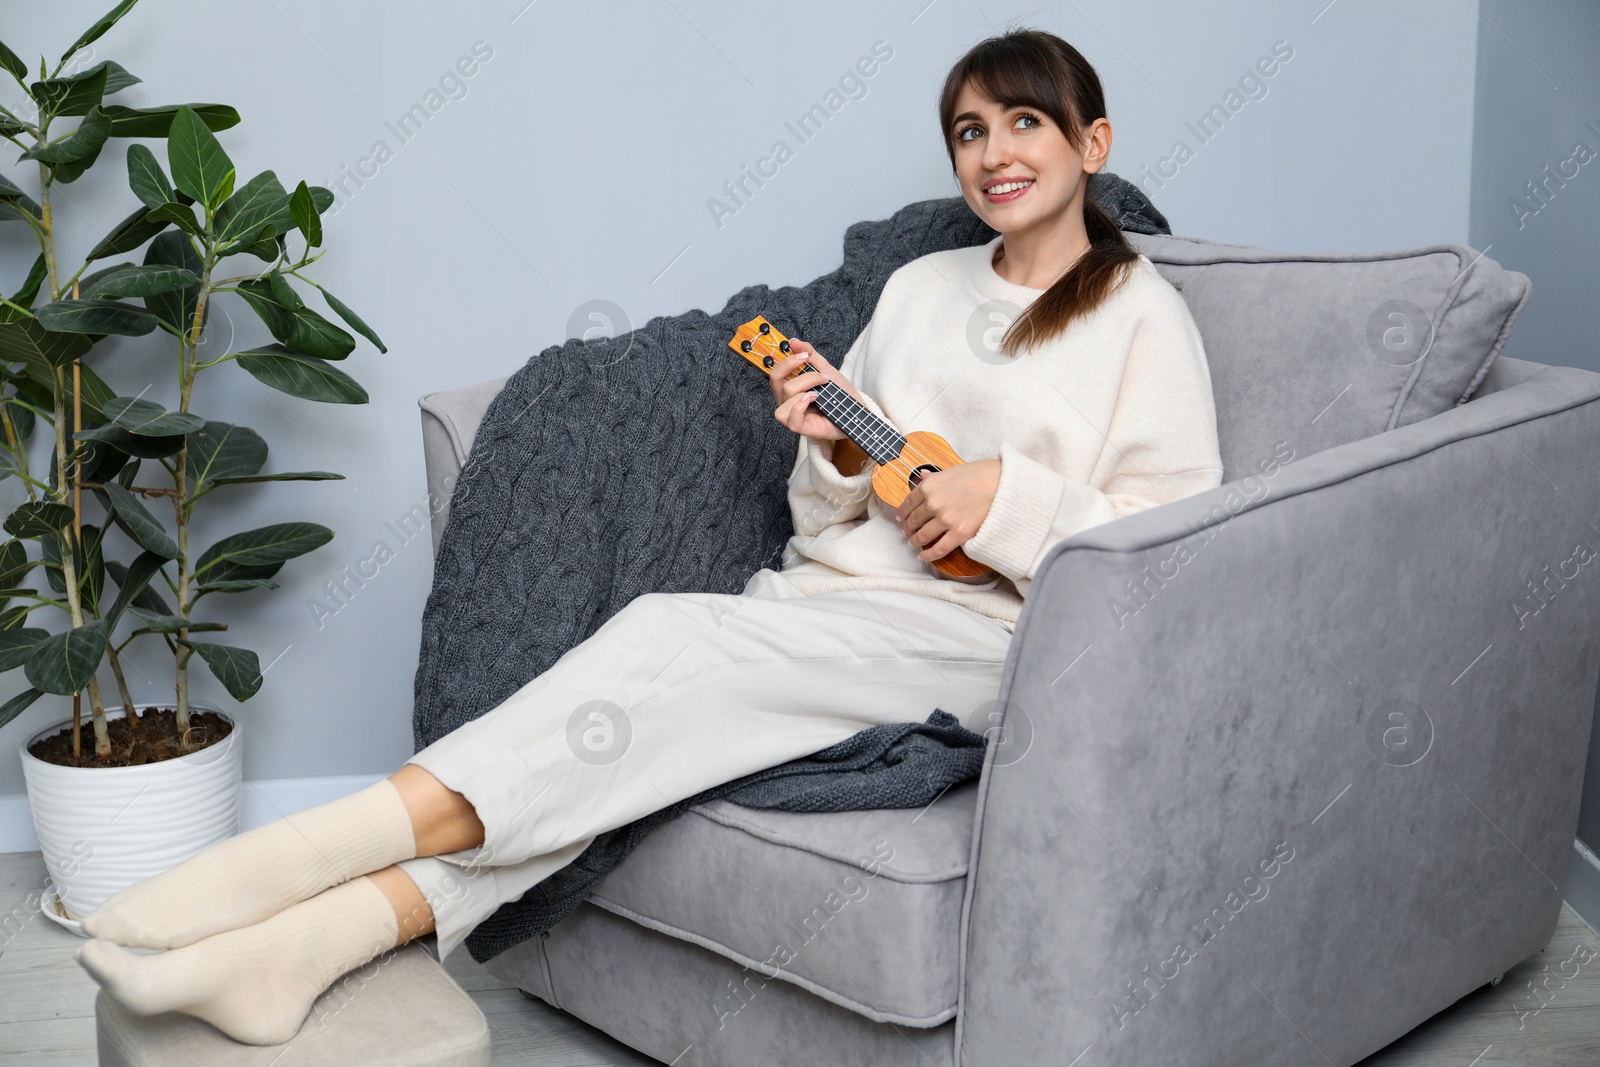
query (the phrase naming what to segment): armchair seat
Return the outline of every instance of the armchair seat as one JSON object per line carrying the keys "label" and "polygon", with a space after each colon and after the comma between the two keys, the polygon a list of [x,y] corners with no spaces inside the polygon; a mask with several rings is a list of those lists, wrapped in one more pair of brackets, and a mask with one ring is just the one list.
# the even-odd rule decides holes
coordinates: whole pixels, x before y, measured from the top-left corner
{"label": "armchair seat", "polygon": [[[755,810],[721,800],[695,806],[685,816],[652,832],[627,860],[593,887],[590,900],[601,908],[662,933],[708,949],[749,970],[751,988],[783,971],[786,979],[817,996],[880,1023],[929,1028],[956,1016],[958,990],[957,944],[973,825],[976,785],[971,783],[949,790],[926,809],[814,813]],[[731,993],[719,1010],[736,1012],[741,1001]]]}

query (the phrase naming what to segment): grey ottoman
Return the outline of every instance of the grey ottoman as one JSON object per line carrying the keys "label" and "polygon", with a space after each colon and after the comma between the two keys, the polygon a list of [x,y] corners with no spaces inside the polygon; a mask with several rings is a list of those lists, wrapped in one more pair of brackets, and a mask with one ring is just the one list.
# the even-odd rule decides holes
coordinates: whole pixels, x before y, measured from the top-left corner
{"label": "grey ottoman", "polygon": [[99,1067],[314,1067],[359,1067],[366,1064],[405,1067],[489,1067],[491,1045],[488,1024],[475,1002],[444,970],[420,941],[381,955],[344,976],[319,997],[297,1036],[275,1047],[238,1044],[205,1022],[176,1012],[144,1017],[128,1012],[102,990],[96,998]]}

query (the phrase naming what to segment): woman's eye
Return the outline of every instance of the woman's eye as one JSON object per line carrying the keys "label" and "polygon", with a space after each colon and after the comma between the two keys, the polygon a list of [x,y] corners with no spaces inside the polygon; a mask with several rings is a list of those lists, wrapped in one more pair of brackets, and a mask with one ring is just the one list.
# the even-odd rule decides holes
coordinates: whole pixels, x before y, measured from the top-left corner
{"label": "woman's eye", "polygon": [[1041,124],[1041,120],[1035,115],[1028,113],[1023,113],[1018,116],[1017,122],[1021,122],[1027,120],[1037,126]]}
{"label": "woman's eye", "polygon": [[957,135],[958,141],[964,142],[972,139],[965,135],[969,133],[974,133],[979,131],[979,127],[974,125],[966,127],[959,131]]}

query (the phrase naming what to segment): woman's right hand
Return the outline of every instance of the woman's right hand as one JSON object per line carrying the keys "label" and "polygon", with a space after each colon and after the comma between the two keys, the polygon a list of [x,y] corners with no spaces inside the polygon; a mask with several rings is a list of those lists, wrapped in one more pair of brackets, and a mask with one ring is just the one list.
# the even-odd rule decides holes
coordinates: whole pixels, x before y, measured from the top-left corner
{"label": "woman's right hand", "polygon": [[[841,440],[847,436],[831,420],[814,408],[815,390],[828,380],[842,388],[864,406],[868,406],[854,386],[807,342],[790,338],[791,354],[775,363],[768,373],[777,406],[773,416],[789,429],[805,436],[821,440]],[[792,372],[808,360],[815,369],[790,377]]]}

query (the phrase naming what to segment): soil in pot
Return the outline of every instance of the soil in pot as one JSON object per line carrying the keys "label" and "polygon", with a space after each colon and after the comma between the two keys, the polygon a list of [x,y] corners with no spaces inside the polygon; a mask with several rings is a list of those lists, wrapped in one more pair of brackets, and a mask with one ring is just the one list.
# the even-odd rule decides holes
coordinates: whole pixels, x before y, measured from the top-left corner
{"label": "soil in pot", "polygon": [[93,730],[89,716],[85,714],[81,727],[81,755],[74,759],[71,725],[30,745],[29,754],[44,762],[68,767],[124,767],[150,764],[200,751],[224,739],[232,731],[232,723],[220,714],[208,711],[191,711],[189,718],[191,747],[186,750],[179,746],[175,709],[147,709],[132,723],[124,716],[106,720],[112,754],[104,761],[95,758]]}

